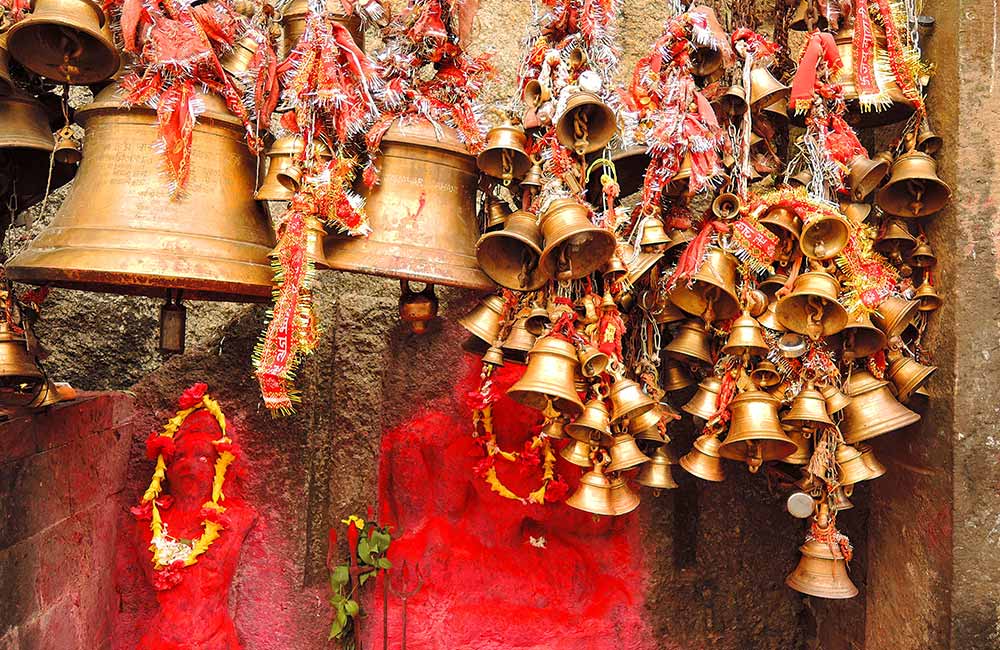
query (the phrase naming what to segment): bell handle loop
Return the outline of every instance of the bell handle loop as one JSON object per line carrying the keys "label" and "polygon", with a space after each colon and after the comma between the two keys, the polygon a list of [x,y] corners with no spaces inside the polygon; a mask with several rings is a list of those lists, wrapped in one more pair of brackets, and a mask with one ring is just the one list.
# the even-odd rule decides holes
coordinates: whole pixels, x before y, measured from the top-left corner
{"label": "bell handle loop", "polygon": [[599,164],[604,166],[604,174],[608,175],[612,181],[616,183],[618,182],[617,171],[613,161],[610,158],[602,156],[594,160],[587,168],[585,177],[588,182],[592,174]]}

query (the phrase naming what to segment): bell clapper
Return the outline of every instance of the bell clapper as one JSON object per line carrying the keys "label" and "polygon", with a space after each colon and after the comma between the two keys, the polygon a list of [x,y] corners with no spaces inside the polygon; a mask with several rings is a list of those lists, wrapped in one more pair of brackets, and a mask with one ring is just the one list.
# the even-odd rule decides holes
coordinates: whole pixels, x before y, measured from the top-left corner
{"label": "bell clapper", "polygon": [[169,291],[165,301],[160,310],[160,326],[159,351],[165,354],[180,354],[184,352],[185,348],[186,322],[186,308],[182,303],[182,291],[178,290],[177,292]]}

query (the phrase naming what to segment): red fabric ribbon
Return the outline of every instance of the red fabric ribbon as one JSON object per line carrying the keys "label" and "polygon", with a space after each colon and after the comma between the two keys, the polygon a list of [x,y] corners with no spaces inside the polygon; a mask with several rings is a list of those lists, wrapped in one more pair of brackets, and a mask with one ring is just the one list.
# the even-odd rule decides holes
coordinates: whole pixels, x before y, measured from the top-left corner
{"label": "red fabric ribbon", "polygon": [[811,104],[817,82],[817,75],[820,63],[825,63],[829,69],[831,75],[839,71],[843,66],[833,34],[823,32],[812,33],[800,59],[798,68],[793,79],[790,100],[794,109],[798,111],[805,111]]}

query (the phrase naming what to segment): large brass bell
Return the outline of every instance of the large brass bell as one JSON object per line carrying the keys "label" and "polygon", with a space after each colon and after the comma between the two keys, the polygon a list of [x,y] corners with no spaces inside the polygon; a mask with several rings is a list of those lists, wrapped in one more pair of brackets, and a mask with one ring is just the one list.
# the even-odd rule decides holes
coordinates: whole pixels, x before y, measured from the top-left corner
{"label": "large brass bell", "polygon": [[807,382],[793,401],[791,407],[782,419],[783,423],[796,427],[805,427],[816,428],[818,424],[830,426],[834,424],[827,410],[827,401],[821,392],[816,390],[812,382]]}
{"label": "large brass bell", "polygon": [[508,121],[498,126],[494,127],[488,132],[486,146],[477,159],[478,168],[484,173],[495,178],[502,180],[505,184],[509,184],[511,180],[524,177],[530,168],[532,163],[525,150],[527,139],[523,128],[512,124]]}
{"label": "large brass bell", "polygon": [[756,472],[764,461],[783,459],[796,451],[796,444],[784,433],[778,416],[779,400],[760,390],[747,390],[736,396],[728,405],[732,415],[729,432],[718,451],[722,457],[747,463],[752,472]]}
{"label": "large brass bell", "polygon": [[422,120],[411,120],[403,124],[398,120],[385,132],[375,164],[381,171],[381,182],[371,189],[360,183],[357,189],[366,199],[366,212],[373,231],[368,237],[328,237],[325,244],[328,266],[333,269],[469,288],[488,289],[494,285],[480,269],[475,254],[479,231],[475,210],[475,198],[478,180],[475,161],[454,130]]}
{"label": "large brass bell", "polygon": [[851,485],[876,478],[877,474],[864,461],[862,451],[849,444],[842,444],[837,447],[835,455],[836,462],[839,467],[838,480],[842,485]]}
{"label": "large brass bell", "polygon": [[926,276],[915,292],[915,298],[919,303],[919,311],[925,312],[934,311],[942,306],[943,302],[939,294]]}
{"label": "large brass bell", "polygon": [[858,592],[857,588],[851,581],[848,575],[844,555],[836,542],[825,543],[815,539],[810,539],[799,549],[802,555],[798,565],[786,579],[786,584],[791,588],[801,593],[822,598],[835,599],[843,599],[855,597]]}
{"label": "large brass bell", "polygon": [[458,319],[459,324],[488,346],[492,345],[498,338],[503,318],[504,300],[499,296],[494,294],[485,298],[469,313]]}
{"label": "large brass bell", "polygon": [[608,450],[611,460],[606,469],[609,472],[614,472],[623,471],[643,464],[650,460],[638,447],[635,440],[631,434],[622,432],[615,435],[611,444]]}
{"label": "large brass bell", "polygon": [[695,380],[678,362],[671,360],[666,363],[665,369],[663,375],[663,389],[668,392],[679,391],[694,385]]}
{"label": "large brass bell", "polygon": [[804,223],[799,238],[799,246],[804,255],[810,259],[819,260],[831,259],[839,254],[847,244],[850,236],[850,225],[846,218],[839,214],[822,214],[818,213]]}
{"label": "large brass bell", "polygon": [[694,416],[706,421],[712,418],[716,413],[718,409],[717,403],[721,389],[722,383],[720,379],[711,375],[700,382],[697,391],[687,403],[682,406],[682,410]]}
{"label": "large brass bell", "polygon": [[764,339],[761,325],[745,310],[733,323],[731,331],[722,349],[723,353],[739,357],[746,356],[766,356],[769,349]]}
{"label": "large brass bell", "polygon": [[877,311],[872,314],[872,321],[890,338],[900,335],[914,320],[918,314],[920,303],[915,300],[908,300],[894,295],[887,298],[877,306]]}
{"label": "large brass bell", "polygon": [[883,331],[873,325],[868,312],[863,312],[858,316],[854,317],[842,330],[845,359],[852,360],[869,356],[885,348],[888,343],[888,339]]}
{"label": "large brass bell", "polygon": [[654,490],[673,489],[679,487],[672,475],[671,466],[676,464],[676,460],[672,456],[667,445],[665,444],[658,447],[649,460],[642,468],[636,478],[637,483],[643,486],[653,488]]}
{"label": "large brass bell", "polygon": [[579,363],[575,347],[563,339],[552,336],[546,336],[538,339],[528,355],[527,369],[524,374],[508,391],[508,395],[516,401],[537,410],[543,410],[551,402],[558,411],[568,416],[573,416],[582,412],[585,408],[574,387],[574,379]]}
{"label": "large brass bell", "polygon": [[25,334],[17,334],[12,331],[5,317],[0,319],[0,405],[7,407],[22,407],[30,405],[37,397],[45,384],[45,376],[38,366],[34,355],[30,352]]}
{"label": "large brass bell", "polygon": [[592,446],[587,442],[578,440],[574,440],[560,451],[560,457],[574,465],[582,467],[591,467],[592,464],[591,457]]}
{"label": "large brass bell", "polygon": [[845,309],[838,301],[840,287],[838,281],[831,275],[822,271],[812,271],[796,277],[791,293],[778,301],[775,312],[777,319],[791,331],[807,335],[814,340],[840,332],[847,325],[848,315]]}
{"label": "large brass bell", "polygon": [[[12,204],[16,210],[23,210],[43,199],[49,177],[50,158],[54,147],[53,137],[46,111],[42,103],[28,95],[14,94],[5,96],[0,93],[0,198],[7,204]],[[50,189],[61,187],[71,179],[77,170],[76,166],[55,161],[52,170]]]}
{"label": "large brass bell", "polygon": [[877,193],[876,202],[886,213],[902,217],[913,218],[925,216],[939,211],[947,204],[951,196],[951,188],[937,176],[937,162],[926,153],[916,150],[910,150],[897,158],[892,165],[891,176],[887,184]]}
{"label": "large brass bell", "polygon": [[623,476],[617,476],[611,480],[611,496],[612,506],[615,516],[620,516],[628,513],[636,509],[640,504],[640,497],[631,488]]}
{"label": "large brass bell", "polygon": [[583,475],[580,480],[580,484],[576,492],[566,499],[565,503],[571,507],[597,515],[611,516],[618,515],[612,501],[612,482],[606,477],[601,464],[595,464],[592,469]]}
{"label": "large brass bell", "polygon": [[[835,40],[842,64],[839,81],[849,110],[845,118],[854,128],[865,128],[895,123],[908,117],[913,111],[913,106],[902,92],[891,73],[885,76],[880,89],[889,101],[884,103],[877,103],[861,108],[859,101],[859,91],[855,83],[854,66],[854,27],[852,23],[846,25],[836,33]],[[874,25],[875,45],[879,52],[887,51],[885,36],[881,29]]]}
{"label": "large brass bell", "polygon": [[915,391],[922,387],[936,371],[937,367],[924,365],[910,357],[905,356],[898,352],[894,352],[889,355],[891,360],[887,370],[887,377],[894,386],[898,400],[905,403]]}
{"label": "large brass bell", "polygon": [[719,451],[721,443],[715,435],[701,435],[694,443],[693,448],[679,460],[679,464],[690,474],[707,481],[722,482],[725,478],[722,461]]}
{"label": "large brass bell", "polygon": [[538,268],[541,252],[541,236],[536,216],[520,209],[508,216],[502,230],[486,233],[478,241],[476,247],[476,256],[481,269],[500,286],[519,291],[533,291],[544,285],[548,278]]}
{"label": "large brass bell", "polygon": [[602,399],[598,398],[588,401],[581,415],[574,421],[565,426],[564,430],[570,438],[583,442],[606,446],[612,444],[612,434],[610,430],[610,418],[608,410]]}
{"label": "large brass bell", "polygon": [[509,360],[515,363],[525,363],[527,359],[527,355],[532,348],[536,340],[536,336],[530,333],[526,327],[526,318],[522,317],[515,320],[501,347],[505,359]]}
{"label": "large brass bell", "polygon": [[538,267],[546,277],[561,280],[575,279],[586,276],[605,265],[615,252],[616,244],[615,236],[611,231],[594,226],[590,219],[590,208],[574,199],[564,198],[553,200],[541,217],[540,225],[545,245]]}
{"label": "large brass bell", "polygon": [[885,160],[877,159],[873,160],[864,155],[858,154],[849,164],[848,184],[851,190],[851,198],[856,202],[861,202],[875,190],[885,177],[889,170],[889,165]]}
{"label": "large brass bell", "polygon": [[104,89],[93,102],[77,111],[77,118],[86,129],[84,158],[75,183],[50,225],[25,250],[10,261],[7,271],[13,280],[95,291],[160,296],[182,290],[184,298],[263,302],[271,297],[273,273],[268,256],[276,241],[268,218],[253,198],[255,160],[243,142],[244,128],[218,95],[198,95],[206,109],[194,127],[189,184],[184,195],[172,197],[167,183],[155,172],[164,164],[154,145],[158,138],[157,119],[154,110],[136,106],[124,109],[115,84]]}
{"label": "large brass bell", "polygon": [[34,0],[32,13],[11,27],[7,33],[7,48],[13,58],[34,73],[64,84],[83,85],[101,82],[111,77],[119,69],[120,55],[105,28],[106,16],[100,5],[92,0]]}
{"label": "large brass bell", "polygon": [[611,410],[611,421],[616,423],[628,418],[634,418],[654,408],[656,403],[647,396],[638,383],[630,379],[622,377],[616,380],[612,385],[610,390]]}
{"label": "large brass bell", "polygon": [[560,143],[574,151],[579,155],[593,152],[603,148],[613,137],[617,129],[617,123],[614,112],[595,94],[583,90],[572,95],[568,100],[565,108],[555,125],[556,136]]}
{"label": "large brass bell", "polygon": [[257,200],[266,201],[284,201],[291,200],[294,195],[295,189],[288,184],[279,181],[279,175],[295,166],[297,157],[304,150],[304,141],[300,136],[292,135],[277,138],[265,154],[268,161],[267,172],[260,186],[254,195]]}
{"label": "large brass bell", "polygon": [[774,77],[766,67],[758,65],[751,70],[750,81],[750,105],[756,110],[762,109],[783,99],[787,99],[791,91],[790,87],[783,84]]}
{"label": "large brass bell", "polygon": [[853,399],[843,411],[843,420],[841,428],[845,441],[851,445],[907,426],[920,420],[920,415],[906,408],[893,396],[888,386],[888,382],[877,379],[867,371],[861,370],[853,373],[844,384],[844,392]]}
{"label": "large brass bell", "polygon": [[732,255],[718,248],[711,248],[697,272],[687,282],[679,282],[670,293],[670,299],[677,306],[689,314],[701,316],[707,320],[724,320],[734,318],[740,311],[736,290],[737,259]]}
{"label": "large brass bell", "polygon": [[[650,162],[650,158],[645,145],[638,145],[614,151],[609,158],[615,167],[620,197],[627,197],[637,192],[642,188],[644,174]],[[603,189],[601,174],[595,173],[590,175],[587,191],[587,200],[595,205],[600,205]]]}

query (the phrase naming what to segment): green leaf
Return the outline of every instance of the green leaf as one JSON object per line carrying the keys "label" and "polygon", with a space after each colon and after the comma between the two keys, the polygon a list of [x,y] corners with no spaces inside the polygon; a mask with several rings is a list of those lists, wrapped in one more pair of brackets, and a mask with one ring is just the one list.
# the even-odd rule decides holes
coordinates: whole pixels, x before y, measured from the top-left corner
{"label": "green leaf", "polygon": [[363,586],[369,579],[375,576],[375,571],[369,571],[364,573],[360,574],[359,579],[359,586]]}
{"label": "green leaf", "polygon": [[331,585],[335,591],[339,591],[339,587],[346,585],[350,581],[349,568],[345,565],[336,566],[331,574]]}
{"label": "green leaf", "polygon": [[377,530],[372,534],[371,540],[377,551],[383,553],[388,549],[391,542],[391,536],[384,532]]}
{"label": "green leaf", "polygon": [[347,615],[353,617],[358,615],[359,609],[359,604],[354,600],[347,600],[345,604],[345,610]]}
{"label": "green leaf", "polygon": [[371,555],[374,550],[370,544],[368,538],[361,538],[358,549],[359,553],[359,557],[366,563],[371,564]]}
{"label": "green leaf", "polygon": [[344,624],[340,623],[338,620],[334,620],[331,625],[328,640],[331,640],[338,637],[342,633],[344,628]]}
{"label": "green leaf", "polygon": [[381,557],[376,560],[376,565],[379,569],[383,569],[387,570],[392,568],[392,564],[391,561],[384,557]]}

